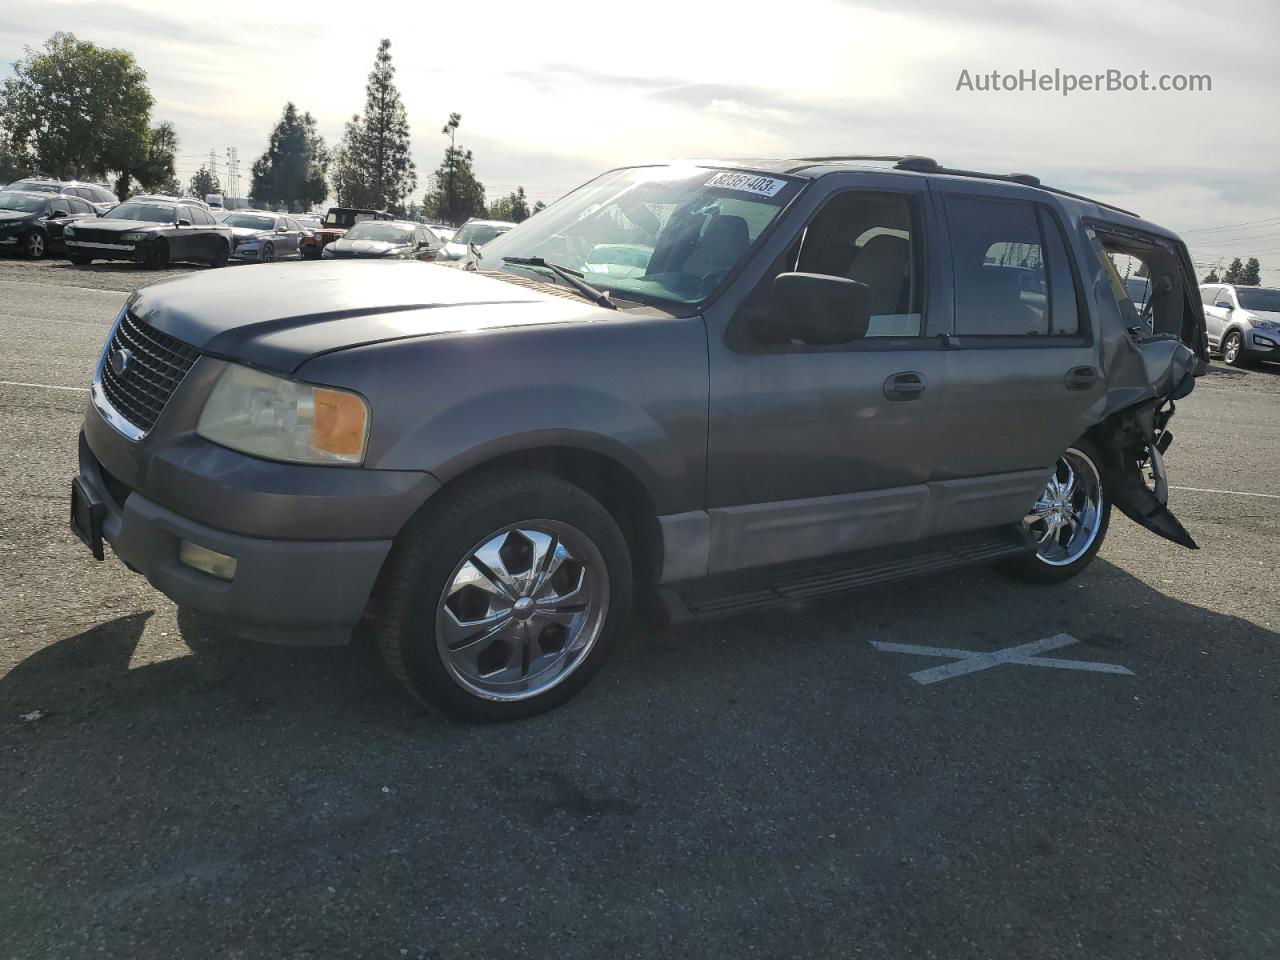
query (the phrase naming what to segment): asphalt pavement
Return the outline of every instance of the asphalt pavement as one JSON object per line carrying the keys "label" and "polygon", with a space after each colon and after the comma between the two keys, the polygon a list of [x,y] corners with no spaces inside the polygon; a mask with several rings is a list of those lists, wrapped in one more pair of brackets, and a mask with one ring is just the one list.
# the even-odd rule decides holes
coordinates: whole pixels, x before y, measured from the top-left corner
{"label": "asphalt pavement", "polygon": [[[67,530],[67,493],[91,368],[126,292],[156,276],[130,267],[0,261],[0,957],[448,958],[600,957],[1276,958],[1280,946],[1280,368],[1235,371],[1215,364],[1173,420],[1172,507],[1202,547],[1186,552],[1116,517],[1097,562],[1073,583],[1033,588],[980,568],[677,631],[635,624],[625,648],[583,694],[563,709],[518,725],[474,728],[427,717],[396,689],[364,635],[348,650],[259,646],[220,634],[114,562],[97,564]],[[973,671],[922,684],[912,674],[997,650]],[[1008,648],[1062,635],[1056,647],[1009,660]]]}

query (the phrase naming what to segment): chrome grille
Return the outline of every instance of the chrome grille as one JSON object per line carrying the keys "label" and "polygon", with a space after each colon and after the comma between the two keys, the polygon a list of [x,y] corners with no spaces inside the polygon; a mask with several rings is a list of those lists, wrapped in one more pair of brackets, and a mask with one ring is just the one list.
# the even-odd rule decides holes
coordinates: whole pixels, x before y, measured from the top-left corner
{"label": "chrome grille", "polygon": [[[103,394],[115,410],[141,431],[151,430],[170,397],[200,354],[196,349],[156,329],[126,312],[115,330],[103,361],[100,377]],[[128,351],[129,361],[122,373],[116,373],[111,358],[118,351]]]}

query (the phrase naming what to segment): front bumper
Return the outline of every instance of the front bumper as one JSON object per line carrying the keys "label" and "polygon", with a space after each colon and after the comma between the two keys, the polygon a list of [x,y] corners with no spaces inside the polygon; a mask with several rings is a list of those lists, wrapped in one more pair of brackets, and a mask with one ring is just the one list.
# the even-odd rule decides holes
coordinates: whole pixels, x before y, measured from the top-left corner
{"label": "front bumper", "polygon": [[[282,464],[244,455],[201,439],[189,429],[224,363],[201,357],[191,369],[152,429],[139,440],[131,440],[111,425],[91,398],[79,441],[79,482],[102,507],[102,535],[119,559],[176,602],[223,621],[233,631],[260,641],[306,645],[343,644],[365,611],[377,577],[396,534],[440,484],[427,472]],[[236,559],[235,575],[229,582],[187,566],[178,557],[183,540]]]}
{"label": "front bumper", "polygon": [[1244,352],[1246,356],[1262,359],[1280,357],[1280,330],[1252,330],[1244,339]]}
{"label": "front bumper", "polygon": [[117,243],[64,239],[64,248],[68,255],[82,255],[105,260],[125,260],[139,262],[145,259],[145,246],[140,243]]}

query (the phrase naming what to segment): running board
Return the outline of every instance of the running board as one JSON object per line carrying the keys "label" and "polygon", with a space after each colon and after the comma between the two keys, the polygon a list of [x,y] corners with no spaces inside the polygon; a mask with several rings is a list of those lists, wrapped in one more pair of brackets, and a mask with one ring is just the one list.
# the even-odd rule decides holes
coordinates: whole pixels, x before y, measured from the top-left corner
{"label": "running board", "polygon": [[1027,552],[1031,548],[1019,525],[935,539],[897,548],[878,548],[771,568],[744,571],[658,587],[654,595],[658,609],[653,612],[666,623],[712,619],[918,577],[958,567],[994,561]]}

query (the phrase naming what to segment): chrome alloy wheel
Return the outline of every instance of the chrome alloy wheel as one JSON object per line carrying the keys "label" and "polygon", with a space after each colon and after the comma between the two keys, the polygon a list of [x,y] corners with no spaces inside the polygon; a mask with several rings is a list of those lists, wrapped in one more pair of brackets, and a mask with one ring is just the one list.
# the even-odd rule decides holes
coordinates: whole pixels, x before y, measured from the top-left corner
{"label": "chrome alloy wheel", "polygon": [[46,249],[46,244],[44,236],[40,233],[34,231],[28,235],[26,249],[28,256],[32,259],[40,259],[44,256]]}
{"label": "chrome alloy wheel", "polygon": [[1042,493],[1024,520],[1037,544],[1037,557],[1045,563],[1054,566],[1066,566],[1083,556],[1097,539],[1104,510],[1102,483],[1096,466],[1086,454],[1077,448],[1070,448],[1059,459]]}
{"label": "chrome alloy wheel", "polygon": [[1231,365],[1235,364],[1239,357],[1242,347],[1241,337],[1238,333],[1233,332],[1227,336],[1223,346],[1223,359],[1227,364]]}
{"label": "chrome alloy wheel", "polygon": [[491,700],[521,700],[542,694],[570,676],[588,657],[603,628],[609,605],[609,584],[604,558],[593,542],[573,526],[554,520],[532,520],[504,527],[478,543],[452,572],[436,609],[436,639],[439,655],[454,680],[474,695]]}

